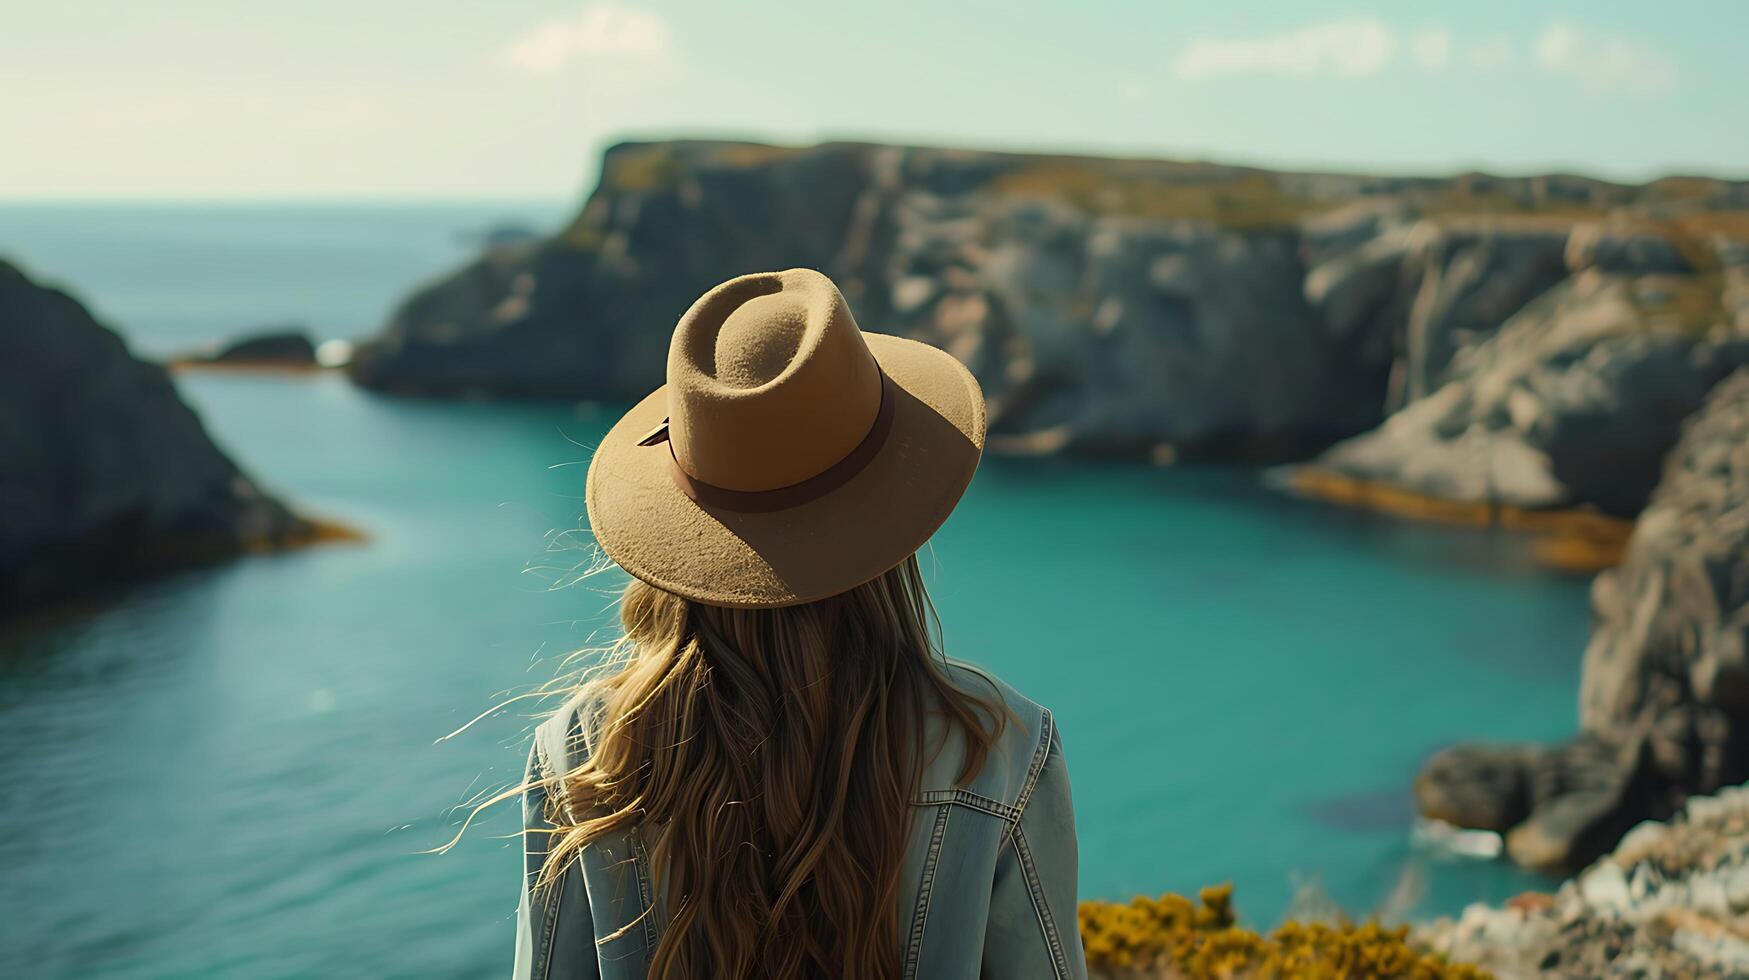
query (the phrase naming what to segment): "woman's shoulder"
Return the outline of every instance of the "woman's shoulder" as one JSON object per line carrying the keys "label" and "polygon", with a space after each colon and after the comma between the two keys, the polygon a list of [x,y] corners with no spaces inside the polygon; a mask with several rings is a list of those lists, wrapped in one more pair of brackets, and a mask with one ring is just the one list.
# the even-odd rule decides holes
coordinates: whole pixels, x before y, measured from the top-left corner
{"label": "woman's shoulder", "polygon": [[956,689],[980,698],[997,702],[1029,733],[1037,732],[1050,715],[1049,709],[1028,698],[989,669],[967,661],[945,657],[945,674]]}
{"label": "woman's shoulder", "polygon": [[967,793],[996,805],[997,810],[1016,811],[1023,807],[1047,759],[1058,743],[1052,711],[1027,697],[990,670],[961,660],[947,659],[945,666],[946,677],[957,690],[979,699],[1004,713],[999,733],[981,770],[963,785],[957,780],[964,761],[966,733],[949,721],[942,748],[925,771],[922,786],[925,803],[938,796]]}
{"label": "woman's shoulder", "polygon": [[596,731],[600,724],[604,703],[600,693],[589,684],[572,693],[536,727],[533,740],[535,759],[547,773],[558,775],[568,773],[588,758]]}

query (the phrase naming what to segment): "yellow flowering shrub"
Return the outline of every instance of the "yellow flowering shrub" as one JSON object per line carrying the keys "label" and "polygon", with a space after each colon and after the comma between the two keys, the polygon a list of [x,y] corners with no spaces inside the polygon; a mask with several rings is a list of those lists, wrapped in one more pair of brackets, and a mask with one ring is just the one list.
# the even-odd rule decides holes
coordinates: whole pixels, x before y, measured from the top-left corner
{"label": "yellow flowering shrub", "polygon": [[1126,904],[1090,901],[1082,903],[1077,913],[1088,965],[1096,976],[1126,980],[1149,978],[1340,978],[1411,978],[1415,980],[1485,980],[1489,975],[1474,966],[1447,963],[1408,944],[1408,926],[1386,927],[1376,923],[1329,925],[1288,922],[1267,936],[1238,926],[1232,906],[1232,887],[1228,885],[1202,889],[1199,904],[1174,893],[1155,899],[1139,896]]}

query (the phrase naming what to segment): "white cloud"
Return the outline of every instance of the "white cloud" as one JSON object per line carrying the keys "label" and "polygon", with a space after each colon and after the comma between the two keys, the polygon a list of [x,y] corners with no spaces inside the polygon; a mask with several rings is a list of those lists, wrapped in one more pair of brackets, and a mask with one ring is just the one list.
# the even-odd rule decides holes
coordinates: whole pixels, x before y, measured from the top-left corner
{"label": "white cloud", "polygon": [[654,13],[613,3],[601,3],[590,6],[577,16],[548,22],[506,48],[503,55],[510,67],[532,74],[551,74],[559,71],[578,59],[615,59],[651,62],[672,62],[679,55],[666,21]]}
{"label": "white cloud", "polygon": [[1377,19],[1346,19],[1320,23],[1278,35],[1249,38],[1201,38],[1189,43],[1172,64],[1176,77],[1192,81],[1232,75],[1261,74],[1296,77],[1323,75],[1354,78],[1376,75],[1392,63],[1398,44],[1397,36]]}
{"label": "white cloud", "polygon": [[1377,76],[1395,64],[1401,51],[1410,63],[1427,72],[1444,72],[1461,56],[1475,72],[1490,74],[1512,63],[1523,45],[1539,69],[1548,74],[1568,77],[1589,91],[1655,95],[1671,91],[1677,85],[1676,63],[1657,50],[1633,40],[1589,32],[1566,22],[1553,22],[1537,38],[1515,40],[1504,35],[1459,40],[1444,28],[1426,28],[1410,34],[1397,32],[1376,18],[1349,18],[1321,22],[1283,33],[1251,37],[1195,38],[1183,48],[1171,65],[1176,77],[1190,82],[1239,75],[1263,75],[1293,78],[1321,77],[1358,78]]}
{"label": "white cloud", "polygon": [[1570,24],[1556,21],[1544,31],[1535,45],[1535,61],[1540,68],[1552,74],[1570,76],[1586,89],[1596,92],[1620,91],[1643,95],[1661,94],[1675,88],[1677,72],[1675,64],[1656,50],[1621,38],[1589,34]]}
{"label": "white cloud", "polygon": [[1503,36],[1496,36],[1486,41],[1475,45],[1469,51],[1470,62],[1477,70],[1485,73],[1493,71],[1509,63],[1513,56],[1513,47],[1511,41]]}
{"label": "white cloud", "polygon": [[1442,70],[1449,64],[1452,46],[1451,34],[1444,30],[1435,29],[1420,32],[1410,41],[1410,50],[1416,61],[1423,67],[1429,70]]}

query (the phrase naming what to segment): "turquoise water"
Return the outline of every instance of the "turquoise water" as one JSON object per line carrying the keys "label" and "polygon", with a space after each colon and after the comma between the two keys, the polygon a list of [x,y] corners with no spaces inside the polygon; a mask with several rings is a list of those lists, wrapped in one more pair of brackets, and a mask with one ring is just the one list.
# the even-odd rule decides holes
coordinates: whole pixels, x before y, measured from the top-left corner
{"label": "turquoise water", "polygon": [[[550,673],[557,657],[597,636],[613,575],[567,584],[590,553],[577,528],[586,448],[615,418],[615,407],[398,401],[357,391],[339,379],[188,374],[179,383],[217,437],[266,483],[306,508],[368,530],[371,542],[246,560],[154,582],[58,624],[0,637],[0,976],[156,977],[495,976],[507,966],[518,872],[511,812],[484,821],[450,854],[421,855],[455,832],[458,802],[516,779],[531,712],[515,705],[445,742],[440,737]],[[1065,734],[1080,823],[1083,894],[1112,898],[1233,880],[1244,916],[1272,925],[1300,884],[1314,882],[1350,911],[1409,906],[1421,916],[1511,894],[1536,882],[1496,864],[1449,861],[1410,846],[1408,783],[1427,752],[1459,737],[1550,738],[1572,730],[1579,654],[1587,626],[1586,582],[1539,573],[1512,537],[1404,524],[1277,497],[1247,471],[990,459],[927,557],[951,653],[987,664],[1057,711]],[[55,270],[32,258],[31,266],[75,284],[134,333],[127,304],[105,299],[76,261]],[[157,247],[171,251],[192,217],[169,211]],[[408,237],[453,235],[446,218],[408,221]],[[240,302],[213,323],[278,317]],[[208,280],[186,267],[179,285],[198,306]],[[11,238],[0,208],[0,251],[32,252]],[[109,233],[99,209],[84,217],[94,238]],[[330,232],[342,252],[351,223]]]}

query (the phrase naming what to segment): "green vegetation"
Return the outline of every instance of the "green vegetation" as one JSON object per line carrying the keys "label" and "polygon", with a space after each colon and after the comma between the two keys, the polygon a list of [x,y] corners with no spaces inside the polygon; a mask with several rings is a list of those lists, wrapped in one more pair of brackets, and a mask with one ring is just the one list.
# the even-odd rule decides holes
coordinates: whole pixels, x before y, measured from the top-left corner
{"label": "green vegetation", "polygon": [[1721,272],[1712,271],[1694,275],[1669,275],[1640,277],[1629,296],[1642,315],[1642,321],[1646,327],[1672,329],[1685,335],[1700,336],[1724,320],[1724,278]]}
{"label": "green vegetation", "polygon": [[[701,144],[657,142],[616,147],[605,156],[597,190],[589,200],[605,202],[600,195],[672,192],[688,173],[703,169],[723,168],[732,170],[762,167],[805,153],[807,149],[746,143]],[[600,248],[605,240],[599,217],[591,221],[587,203],[585,209],[556,237],[555,245],[589,252]]]}
{"label": "green vegetation", "polygon": [[[1407,212],[1432,220],[1564,229],[1584,220],[1629,221],[1671,241],[1701,274],[1718,268],[1712,241],[1717,235],[1749,242],[1749,210],[1709,210],[1732,202],[1721,196],[1730,185],[1707,178],[1667,178],[1636,188],[1573,176],[1505,177],[1477,173],[1434,179],[1297,174],[1201,163],[1047,155],[980,154],[968,151],[960,156],[990,160],[989,176],[973,192],[1059,201],[1091,215],[1203,222],[1242,232],[1290,228],[1307,218],[1366,197],[1400,201]],[[656,142],[620,145],[606,156],[597,194],[673,192],[689,172],[700,170],[759,170],[823,149],[746,143]],[[598,223],[580,218],[560,236],[560,245],[591,250],[602,245]]]}
{"label": "green vegetation", "polygon": [[[985,187],[989,192],[1064,201],[1090,214],[1197,220],[1242,230],[1284,227],[1352,200],[1355,196],[1317,197],[1291,192],[1287,187],[1306,186],[1289,175],[1205,165],[1042,156],[1037,161],[997,175]],[[1406,182],[1381,196],[1394,197],[1429,219],[1477,218],[1558,228],[1589,220],[1601,220],[1635,202],[1631,191],[1600,189],[1589,195],[1554,196],[1534,181],[1466,175],[1442,181]],[[1715,234],[1749,241],[1749,211],[1702,210],[1707,197],[1717,193],[1716,181],[1674,178],[1651,184],[1642,193],[1644,206],[1685,209],[1669,217],[1644,219],[1669,238],[1703,270],[1712,252],[1705,242]]]}
{"label": "green vegetation", "polygon": [[1439,957],[1416,950],[1408,942],[1408,926],[1389,928],[1374,923],[1331,925],[1288,922],[1267,936],[1237,926],[1230,885],[1202,889],[1198,905],[1174,893],[1154,899],[1139,896],[1127,904],[1085,901],[1079,909],[1079,925],[1089,966],[1096,976],[1125,980],[1162,980],[1169,978],[1410,978],[1414,980],[1484,980],[1490,975],[1474,966],[1447,963]]}
{"label": "green vegetation", "polygon": [[805,152],[802,148],[748,143],[732,143],[713,148],[711,161],[714,165],[733,168],[740,168],[761,166],[792,158]]}
{"label": "green vegetation", "polygon": [[559,243],[565,246],[585,251],[597,250],[603,243],[606,238],[598,228],[579,220],[566,228],[559,238]]}
{"label": "green vegetation", "polygon": [[647,144],[619,149],[605,157],[601,183],[602,189],[619,192],[651,191],[671,187],[679,178],[680,169],[671,146],[662,144]]}
{"label": "green vegetation", "polygon": [[1230,172],[1212,178],[1187,175],[1183,180],[1162,180],[1157,173],[1133,174],[1120,167],[1108,168],[1077,160],[1048,158],[1038,163],[994,177],[987,189],[997,193],[1063,200],[1091,214],[1136,216],[1144,218],[1200,220],[1235,229],[1257,230],[1290,226],[1303,217],[1332,206],[1333,202],[1314,202],[1285,193],[1272,175],[1260,172]]}
{"label": "green vegetation", "polygon": [[1499,221],[1511,226],[1563,229],[1583,221],[1603,219],[1607,214],[1607,210],[1580,204],[1537,205],[1527,204],[1501,192],[1476,192],[1462,187],[1448,187],[1429,195],[1422,214],[1429,219],[1473,218]]}
{"label": "green vegetation", "polygon": [[801,148],[746,143],[700,144],[672,143],[647,143],[619,147],[606,156],[601,181],[601,189],[619,192],[643,192],[667,190],[675,186],[685,171],[705,168],[748,169],[767,166],[806,152]]}
{"label": "green vegetation", "polygon": [[1686,235],[1704,240],[1717,236],[1741,242],[1749,242],[1749,210],[1695,210],[1670,218],[1669,223]]}
{"label": "green vegetation", "polygon": [[1704,201],[1720,193],[1725,183],[1712,178],[1675,176],[1657,179],[1646,185],[1645,190],[1649,199],[1657,201]]}

